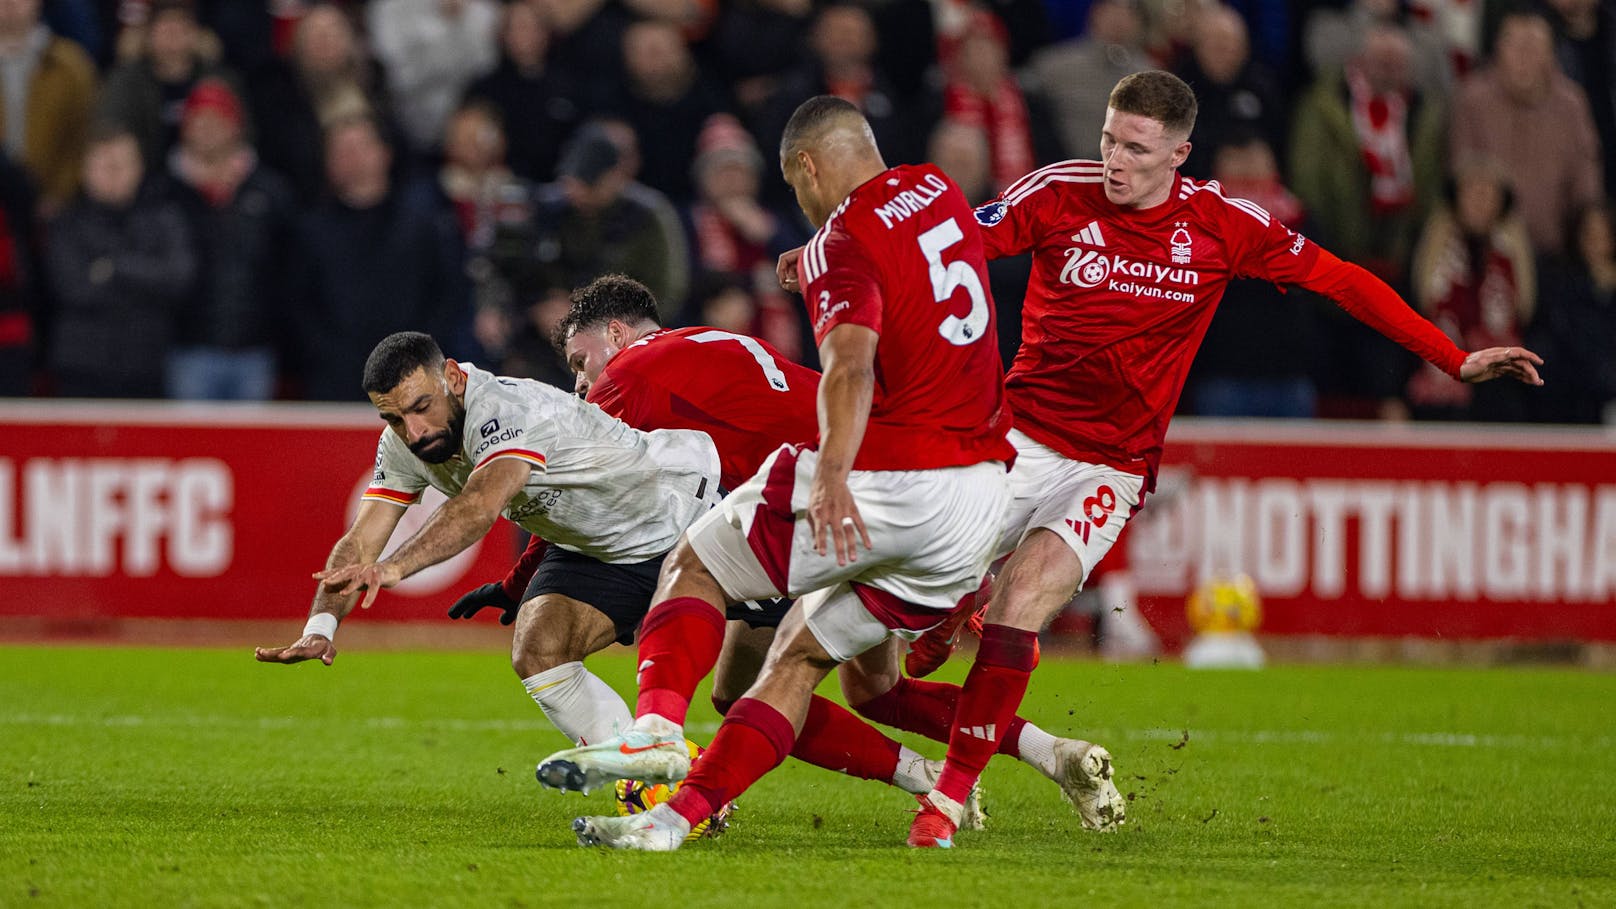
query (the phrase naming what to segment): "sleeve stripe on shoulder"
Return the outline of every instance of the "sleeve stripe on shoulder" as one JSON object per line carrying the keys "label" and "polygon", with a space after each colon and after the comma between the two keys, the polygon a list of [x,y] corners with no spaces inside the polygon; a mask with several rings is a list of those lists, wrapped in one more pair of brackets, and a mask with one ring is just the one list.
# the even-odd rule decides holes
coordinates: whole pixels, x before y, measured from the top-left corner
{"label": "sleeve stripe on shoulder", "polygon": [[379,487],[368,487],[361,498],[365,499],[390,502],[389,503],[407,506],[416,503],[420,498],[420,492],[410,493]]}
{"label": "sleeve stripe on shoulder", "polygon": [[503,458],[516,458],[542,470],[546,469],[546,460],[542,454],[528,450],[518,449],[504,449],[492,453],[478,462],[473,471],[477,470],[496,459]]}
{"label": "sleeve stripe on shoulder", "polygon": [[1180,194],[1180,199],[1187,198],[1197,192],[1208,191],[1229,205],[1246,213],[1266,227],[1270,225],[1272,218],[1270,214],[1258,204],[1247,199],[1223,195],[1221,184],[1217,180],[1212,180],[1199,184],[1186,180],[1185,185]]}
{"label": "sleeve stripe on shoulder", "polygon": [[1007,193],[1004,198],[1007,205],[1016,205],[1041,190],[1055,183],[1099,183],[1104,181],[1103,171],[1096,171],[1092,173],[1075,172],[1070,174],[1062,173],[1047,174],[1036,183],[1028,185],[1014,193]]}
{"label": "sleeve stripe on shoulder", "polygon": [[1033,171],[1015,181],[1006,188],[1003,194],[1006,199],[1048,175],[1054,173],[1088,174],[1093,173],[1103,175],[1103,164],[1097,161],[1079,160],[1068,160],[1045,166]]}
{"label": "sleeve stripe on shoulder", "polygon": [[809,242],[806,247],[803,256],[802,265],[804,284],[811,283],[819,278],[825,272],[826,268],[823,246],[831,223],[828,220],[826,225],[819,230]]}

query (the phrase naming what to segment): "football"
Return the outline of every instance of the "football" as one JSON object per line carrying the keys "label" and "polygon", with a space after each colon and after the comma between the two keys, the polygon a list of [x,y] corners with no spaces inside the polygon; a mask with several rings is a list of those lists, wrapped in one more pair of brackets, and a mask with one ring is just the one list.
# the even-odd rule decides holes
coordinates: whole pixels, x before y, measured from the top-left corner
{"label": "football", "polygon": [[[682,784],[677,782],[671,784],[649,783],[637,780],[618,780],[615,784],[616,807],[620,815],[633,815],[647,811],[668,800],[676,793]],[[726,830],[736,805],[732,800],[714,812],[711,816],[691,828],[686,841],[719,835]],[[692,768],[704,752],[703,748],[688,739],[686,743],[691,757]]]}
{"label": "football", "polygon": [[1232,578],[1212,577],[1202,582],[1187,598],[1186,611],[1190,626],[1199,633],[1253,632],[1261,625],[1261,600],[1254,582],[1248,575],[1241,574]]}

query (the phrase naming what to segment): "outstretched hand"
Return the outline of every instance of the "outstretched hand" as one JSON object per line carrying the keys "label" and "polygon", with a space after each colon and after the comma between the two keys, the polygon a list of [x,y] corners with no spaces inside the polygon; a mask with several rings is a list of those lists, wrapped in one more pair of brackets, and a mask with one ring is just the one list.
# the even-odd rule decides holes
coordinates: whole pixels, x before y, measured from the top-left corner
{"label": "outstretched hand", "polygon": [[361,590],[365,591],[359,607],[368,609],[382,588],[390,588],[402,581],[402,575],[396,566],[386,562],[374,562],[349,565],[315,572],[312,577],[320,581],[325,590],[346,596]]}
{"label": "outstretched hand", "polygon": [[255,658],[260,662],[291,664],[317,658],[326,665],[331,665],[337,652],[333,641],[325,636],[316,634],[306,634],[291,646],[278,648],[255,648]]}
{"label": "outstretched hand", "polygon": [[510,598],[500,582],[490,582],[464,594],[450,607],[448,614],[451,619],[470,619],[483,609],[491,607],[501,610],[500,624],[509,626],[514,623],[520,611],[520,604]]}
{"label": "outstretched hand", "polygon": [[1461,366],[1460,377],[1466,383],[1477,383],[1505,376],[1511,376],[1529,385],[1540,386],[1544,384],[1536,369],[1543,364],[1542,357],[1520,346],[1482,349],[1468,354]]}

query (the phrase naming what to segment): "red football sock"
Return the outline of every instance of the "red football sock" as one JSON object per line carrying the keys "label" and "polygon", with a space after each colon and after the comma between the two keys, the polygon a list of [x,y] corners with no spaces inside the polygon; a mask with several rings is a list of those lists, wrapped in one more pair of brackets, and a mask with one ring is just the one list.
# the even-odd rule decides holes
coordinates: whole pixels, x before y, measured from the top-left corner
{"label": "red football sock", "polygon": [[744,697],[733,705],[710,746],[697,762],[681,787],[668,804],[694,826],[712,815],[715,808],[731,801],[767,772],[780,764],[791,751],[795,737],[791,721],[767,702]]}
{"label": "red football sock", "polygon": [[963,803],[1004,736],[1008,733],[1038,657],[1037,633],[989,623],[984,626],[982,640],[973,666],[962,689],[950,737],[946,763],[935,789],[953,800]]}
{"label": "red football sock", "polygon": [[[885,693],[856,706],[858,713],[874,722],[922,735],[939,742],[948,742],[961,690],[959,685],[900,677],[896,685]],[[1019,758],[1019,733],[1027,721],[1018,716],[1010,720],[997,752]]]}
{"label": "red football sock", "polygon": [[860,778],[890,783],[893,779],[900,753],[900,743],[886,736],[842,706],[815,694],[811,700],[806,718],[791,754],[795,758],[822,768]]}
{"label": "red football sock", "polygon": [[722,610],[700,598],[681,596],[654,606],[642,623],[639,636],[639,689],[636,717],[655,713],[683,726],[694,689],[712,670],[720,654],[725,628],[725,616]]}

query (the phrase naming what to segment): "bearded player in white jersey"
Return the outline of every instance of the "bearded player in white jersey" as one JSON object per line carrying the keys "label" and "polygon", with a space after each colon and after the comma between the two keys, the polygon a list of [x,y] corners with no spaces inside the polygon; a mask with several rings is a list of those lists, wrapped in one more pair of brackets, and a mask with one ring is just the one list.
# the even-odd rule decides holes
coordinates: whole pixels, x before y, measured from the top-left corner
{"label": "bearded player in white jersey", "polygon": [[[535,381],[501,377],[445,357],[430,335],[403,331],[383,339],[366,360],[363,386],[388,428],[381,434],[375,472],[354,523],[332,548],[302,636],[289,647],[257,649],[259,662],[294,663],[316,658],[329,665],[335,656],[334,630],[361,597],[367,607],[380,590],[453,556],[483,537],[500,514],[551,544],[524,595],[512,642],[512,665],[524,686],[555,726],[577,744],[601,741],[634,721],[621,696],[582,666],[583,658],[617,641],[628,644],[649,606],[663,558],[693,521],[716,503],[720,466],[717,451],[707,434],[685,430],[637,431],[565,391]],[[404,512],[429,485],[450,497],[418,533],[383,560],[381,555]]]}

